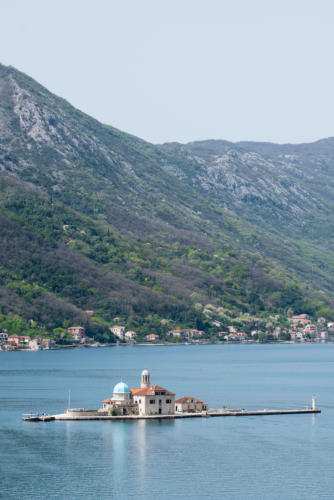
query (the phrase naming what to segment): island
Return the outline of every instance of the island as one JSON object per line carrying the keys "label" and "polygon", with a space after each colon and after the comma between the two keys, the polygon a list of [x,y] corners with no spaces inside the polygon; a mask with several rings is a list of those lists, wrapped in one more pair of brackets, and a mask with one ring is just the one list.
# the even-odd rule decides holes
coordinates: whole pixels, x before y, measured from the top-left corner
{"label": "island", "polygon": [[271,410],[267,409],[254,411],[248,411],[244,409],[208,409],[208,405],[195,397],[187,396],[175,400],[175,393],[168,390],[158,385],[151,385],[150,374],[146,369],[141,372],[141,382],[139,388],[130,388],[125,382],[121,381],[115,385],[112,396],[104,400],[101,407],[93,410],[82,408],[70,408],[70,404],[64,413],[52,415],[27,414],[23,415],[23,420],[28,421],[75,420],[104,420],[137,419],[178,418],[229,416],[264,415],[318,413],[322,412],[316,406],[316,397],[312,396],[312,407],[292,410]]}

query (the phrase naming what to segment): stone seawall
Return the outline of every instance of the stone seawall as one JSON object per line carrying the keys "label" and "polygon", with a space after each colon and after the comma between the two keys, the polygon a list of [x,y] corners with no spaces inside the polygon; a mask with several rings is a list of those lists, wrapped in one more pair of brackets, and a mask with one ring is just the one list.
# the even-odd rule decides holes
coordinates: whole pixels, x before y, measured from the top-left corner
{"label": "stone seawall", "polygon": [[285,410],[270,410],[268,409],[255,411],[239,410],[208,410],[207,412],[193,413],[177,413],[173,415],[149,415],[145,416],[139,415],[123,415],[113,416],[109,415],[104,412],[99,412],[96,410],[90,410],[79,412],[67,412],[63,414],[53,415],[51,420],[131,420],[164,419],[171,419],[209,417],[247,416],[263,416],[278,415],[301,414],[312,414],[321,413],[320,409],[303,408],[305,409]]}

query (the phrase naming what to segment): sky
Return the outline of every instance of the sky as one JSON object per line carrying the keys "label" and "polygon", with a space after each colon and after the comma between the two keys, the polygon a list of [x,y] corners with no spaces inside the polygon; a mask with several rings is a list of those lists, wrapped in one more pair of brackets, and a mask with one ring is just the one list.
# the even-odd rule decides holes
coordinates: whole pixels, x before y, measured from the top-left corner
{"label": "sky", "polygon": [[175,141],[182,142],[207,139],[246,140],[299,143],[334,136],[334,66],[333,62],[334,42],[334,2],[329,0],[124,0],[0,0],[0,62],[15,67],[34,78],[49,89],[83,111],[105,123],[155,143]]}

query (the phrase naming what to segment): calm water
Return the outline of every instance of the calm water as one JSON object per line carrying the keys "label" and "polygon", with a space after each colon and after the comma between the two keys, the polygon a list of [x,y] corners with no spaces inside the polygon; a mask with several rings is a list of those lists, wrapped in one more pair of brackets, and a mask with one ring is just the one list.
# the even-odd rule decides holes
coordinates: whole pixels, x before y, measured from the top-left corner
{"label": "calm water", "polygon": [[[334,457],[334,345],[242,345],[238,346],[194,346],[107,348],[27,353],[0,353],[0,497],[6,499],[86,499],[131,498],[148,499],[193,498],[224,499],[334,499],[333,461]],[[250,409],[303,407],[310,404],[312,394],[316,393],[323,414],[256,417],[237,417],[167,421],[109,422],[69,422],[23,423],[20,414],[29,411],[61,412],[67,405],[68,388],[72,390],[72,407],[96,408],[102,400],[111,395],[113,387],[121,378],[131,386],[139,386],[140,371],[147,367],[151,373],[151,381],[176,392],[177,396],[190,395],[201,398],[213,408],[228,404],[232,407]]]}

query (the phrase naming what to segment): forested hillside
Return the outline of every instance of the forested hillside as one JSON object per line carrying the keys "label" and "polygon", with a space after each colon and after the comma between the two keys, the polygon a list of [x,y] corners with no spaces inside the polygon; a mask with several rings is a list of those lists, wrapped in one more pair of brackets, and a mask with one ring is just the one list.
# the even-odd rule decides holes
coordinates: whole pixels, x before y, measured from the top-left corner
{"label": "forested hillside", "polygon": [[[281,154],[274,146],[238,144],[208,142],[183,146],[176,144],[156,146],[97,122],[13,68],[0,66],[0,205],[1,209],[0,326],[16,332],[59,335],[69,324],[80,323],[98,340],[111,340],[110,328],[115,316],[140,333],[163,333],[172,328],[185,326],[213,331],[218,320],[222,327],[246,317],[249,324],[256,319],[289,312],[307,312],[314,316],[331,314],[334,271],[330,236],[320,243],[320,235],[329,231],[331,222],[331,185],[329,181],[322,194],[321,183],[325,182],[325,167],[311,194],[312,180],[298,183],[298,175],[285,167],[286,185],[277,193],[276,178],[283,175],[275,166]],[[313,170],[304,158],[311,156],[306,151],[298,157],[299,172]],[[327,223],[327,229],[318,227],[316,220]],[[85,310],[95,310],[93,318],[87,315]],[[326,167],[329,173],[332,165],[327,159]],[[287,150],[286,155],[298,154]]]}

